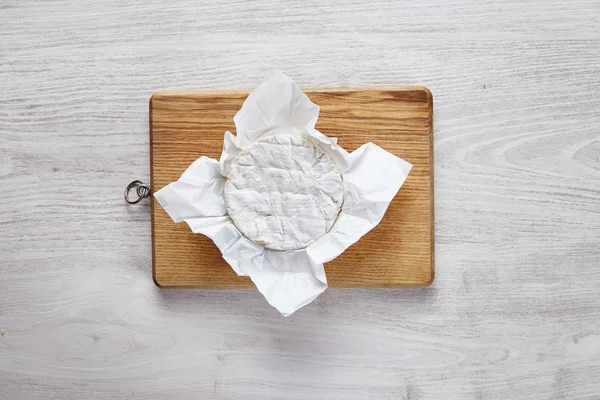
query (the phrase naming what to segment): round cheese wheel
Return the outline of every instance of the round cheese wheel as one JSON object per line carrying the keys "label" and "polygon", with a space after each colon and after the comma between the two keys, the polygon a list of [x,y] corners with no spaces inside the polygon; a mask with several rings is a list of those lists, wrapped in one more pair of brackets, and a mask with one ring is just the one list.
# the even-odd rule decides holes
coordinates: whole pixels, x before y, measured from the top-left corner
{"label": "round cheese wheel", "polygon": [[263,138],[255,142],[248,148],[241,151],[231,165],[224,191],[225,200],[228,212],[234,223],[241,233],[254,242],[270,249],[286,251],[305,248],[329,231],[337,218],[343,202],[343,182],[341,173],[325,152],[305,137],[287,136],[278,135]]}

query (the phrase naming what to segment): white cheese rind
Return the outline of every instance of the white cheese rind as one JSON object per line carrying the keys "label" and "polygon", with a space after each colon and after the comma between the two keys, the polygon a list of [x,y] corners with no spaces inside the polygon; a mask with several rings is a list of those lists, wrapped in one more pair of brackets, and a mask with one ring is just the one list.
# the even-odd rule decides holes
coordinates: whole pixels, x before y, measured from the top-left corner
{"label": "white cheese rind", "polygon": [[341,173],[323,150],[314,144],[305,136],[282,136],[278,135],[260,139],[239,154],[231,165],[225,186],[224,195],[228,213],[242,234],[256,243],[273,250],[293,250],[305,248],[329,231],[335,222],[343,202],[343,182]]}

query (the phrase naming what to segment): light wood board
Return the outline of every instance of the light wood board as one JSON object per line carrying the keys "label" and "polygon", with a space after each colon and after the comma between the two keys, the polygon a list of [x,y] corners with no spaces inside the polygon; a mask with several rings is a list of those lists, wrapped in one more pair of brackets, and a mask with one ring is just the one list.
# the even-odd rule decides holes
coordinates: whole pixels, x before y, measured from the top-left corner
{"label": "light wood board", "polygon": [[[329,285],[333,287],[420,287],[429,285],[434,278],[432,127],[432,95],[425,87],[383,88],[306,90],[308,97],[321,107],[317,128],[326,135],[339,138],[339,144],[350,152],[369,140],[413,164],[413,168],[405,183],[390,205],[381,223],[337,258],[325,265]],[[222,150],[223,135],[226,130],[234,131],[233,117],[249,92],[162,92],[151,96],[150,107],[151,186],[154,192],[176,180],[193,161],[203,155],[219,159]],[[223,259],[218,249],[207,236],[192,233],[186,223],[175,224],[154,199],[151,206],[153,219],[153,276],[156,284],[162,287],[241,288],[253,285],[249,279],[238,277]]]}
{"label": "light wood board", "polygon": [[[534,0],[526,2],[345,0],[272,2],[131,0],[126,2],[5,0],[0,6],[0,326],[0,399],[123,400],[252,400],[257,399],[474,400],[596,400],[600,398],[600,208],[600,29],[598,0]],[[132,179],[150,180],[148,101],[153,92],[191,88],[199,90],[251,89],[275,69],[283,70],[303,87],[422,85],[434,92],[435,282],[424,289],[329,289],[309,305],[285,319],[255,290],[162,290],[153,284],[150,201],[130,206],[123,201],[123,189]]]}

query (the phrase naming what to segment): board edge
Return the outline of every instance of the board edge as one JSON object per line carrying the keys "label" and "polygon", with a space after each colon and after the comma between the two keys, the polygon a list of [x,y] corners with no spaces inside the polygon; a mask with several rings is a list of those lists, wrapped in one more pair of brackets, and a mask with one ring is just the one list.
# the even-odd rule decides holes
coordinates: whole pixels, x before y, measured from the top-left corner
{"label": "board edge", "polygon": [[155,244],[155,205],[154,194],[155,190],[154,183],[154,176],[153,133],[153,116],[154,102],[157,96],[160,92],[152,94],[149,100],[149,131],[150,175],[150,184],[151,192],[150,199],[151,221],[151,242],[152,250],[151,248],[152,264],[152,278],[155,285],[159,288],[164,288],[165,286],[160,283],[157,277],[156,269]]}

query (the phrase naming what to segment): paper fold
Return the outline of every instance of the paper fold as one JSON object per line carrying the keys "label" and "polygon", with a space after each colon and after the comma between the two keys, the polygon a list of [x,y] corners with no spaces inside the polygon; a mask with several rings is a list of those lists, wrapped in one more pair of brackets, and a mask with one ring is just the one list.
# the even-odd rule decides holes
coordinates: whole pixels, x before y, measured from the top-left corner
{"label": "paper fold", "polygon": [[[269,303],[286,316],[314,300],[328,286],[323,264],[335,258],[379,223],[392,200],[410,172],[411,164],[369,142],[350,154],[337,145],[337,138],[330,138],[315,129],[319,109],[290,78],[280,73],[275,73],[250,94],[234,118],[237,134],[225,133],[223,151],[219,161],[202,156],[186,170],[178,181],[172,183],[155,193],[156,199],[175,222],[185,221],[193,232],[209,236],[215,243],[225,259],[238,274],[249,276]],[[227,214],[223,193],[224,184],[231,164],[239,153],[261,137],[283,134],[307,136],[328,155],[342,173],[344,186],[344,201],[342,209],[331,230],[305,249],[290,251],[279,251],[267,249],[251,241],[241,234]]]}

